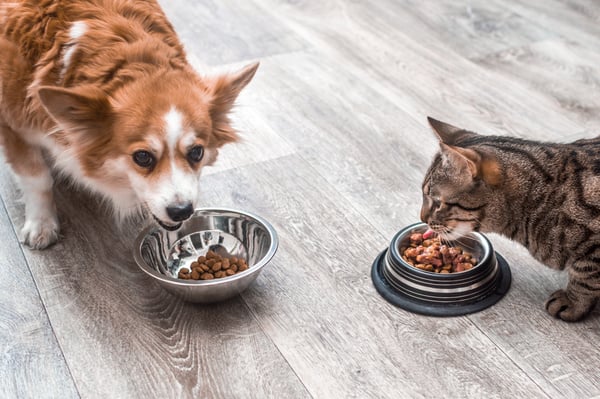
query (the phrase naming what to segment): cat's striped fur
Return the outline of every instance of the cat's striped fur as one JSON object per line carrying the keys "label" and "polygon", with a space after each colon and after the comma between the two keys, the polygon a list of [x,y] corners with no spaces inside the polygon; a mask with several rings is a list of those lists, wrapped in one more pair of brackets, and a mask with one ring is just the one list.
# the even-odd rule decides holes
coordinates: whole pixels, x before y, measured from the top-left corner
{"label": "cat's striped fur", "polygon": [[568,144],[544,143],[508,137],[479,135],[429,118],[430,123],[440,140],[440,151],[435,157],[424,179],[421,219],[448,238],[455,238],[471,230],[499,233],[525,246],[536,259],[552,268],[569,270],[569,281],[567,287],[552,294],[545,304],[550,315],[569,321],[580,320],[592,311],[600,296],[600,138],[576,141]]}

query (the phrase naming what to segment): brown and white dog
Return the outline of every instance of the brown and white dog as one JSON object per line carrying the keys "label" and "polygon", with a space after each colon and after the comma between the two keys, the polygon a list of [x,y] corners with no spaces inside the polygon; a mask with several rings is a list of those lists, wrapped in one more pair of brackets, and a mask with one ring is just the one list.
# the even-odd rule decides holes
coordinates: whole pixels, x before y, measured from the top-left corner
{"label": "brown and white dog", "polygon": [[219,147],[236,140],[237,135],[230,125],[228,115],[238,95],[255,74],[258,64],[253,64],[235,73],[211,77],[200,77],[187,62],[184,51],[171,25],[155,0],[34,0],[10,1],[0,0],[0,142],[23,191],[26,217],[22,233],[24,242],[34,248],[44,248],[58,240],[59,226],[52,191],[53,181],[51,167],[85,187],[109,200],[118,216],[124,217],[141,209],[150,212],[161,226],[167,229],[176,229],[190,216],[198,202],[199,180],[201,169],[215,160]]}

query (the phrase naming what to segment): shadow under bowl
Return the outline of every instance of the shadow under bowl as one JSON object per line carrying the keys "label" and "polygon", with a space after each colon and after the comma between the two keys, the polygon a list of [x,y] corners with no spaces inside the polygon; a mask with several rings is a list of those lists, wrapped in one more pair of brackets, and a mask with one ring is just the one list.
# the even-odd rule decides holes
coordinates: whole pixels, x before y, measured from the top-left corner
{"label": "shadow under bowl", "polygon": [[479,261],[473,268],[466,271],[444,274],[421,270],[407,263],[401,256],[401,250],[409,246],[410,235],[414,233],[423,233],[429,228],[423,223],[415,223],[404,228],[395,235],[388,249],[379,254],[373,264],[371,276],[378,292],[389,302],[410,312],[434,316],[457,316],[480,311],[496,303],[507,293],[511,283],[511,273],[507,263],[493,248],[490,242],[483,234],[474,232],[451,244],[458,245],[469,252]]}
{"label": "shadow under bowl", "polygon": [[[196,210],[191,218],[178,231],[167,231],[157,226],[149,226],[139,234],[134,245],[134,258],[139,267],[165,289],[174,295],[186,301],[198,303],[210,303],[226,300],[244,291],[258,276],[274,255],[278,246],[278,237],[272,225],[264,219],[251,213],[230,209],[205,208]],[[191,269],[191,264],[200,256],[205,255],[210,249],[225,257],[236,257],[245,259],[250,268],[231,276],[209,280],[184,280],[177,277],[180,269],[185,268]]]}

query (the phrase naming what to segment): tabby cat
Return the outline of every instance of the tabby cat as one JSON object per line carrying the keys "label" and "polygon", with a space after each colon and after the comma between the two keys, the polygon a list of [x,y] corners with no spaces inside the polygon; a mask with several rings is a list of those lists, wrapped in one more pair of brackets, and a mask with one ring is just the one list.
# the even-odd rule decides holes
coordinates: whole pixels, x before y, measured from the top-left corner
{"label": "tabby cat", "polygon": [[525,246],[536,259],[550,267],[558,269],[568,269],[569,281],[566,289],[554,292],[546,302],[545,307],[552,316],[568,321],[580,320],[590,313],[600,298],[600,138],[581,140],[568,144],[543,143],[508,137],[480,135],[428,118],[440,141],[440,148],[428,170],[423,183],[423,202],[420,219],[449,239],[454,239],[470,231],[491,232],[503,235]]}

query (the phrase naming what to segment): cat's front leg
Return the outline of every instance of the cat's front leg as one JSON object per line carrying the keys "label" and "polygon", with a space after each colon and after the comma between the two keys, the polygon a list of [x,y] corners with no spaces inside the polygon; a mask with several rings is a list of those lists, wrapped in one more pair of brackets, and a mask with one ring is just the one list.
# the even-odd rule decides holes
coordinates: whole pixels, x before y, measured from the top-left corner
{"label": "cat's front leg", "polygon": [[566,321],[576,321],[580,320],[589,314],[595,306],[600,296],[600,277],[593,278],[600,270],[600,266],[586,262],[583,264],[577,264],[569,269],[569,282],[565,290],[559,290],[553,293],[546,302],[545,306],[548,312],[553,316]]}

